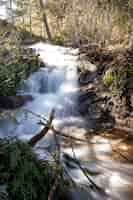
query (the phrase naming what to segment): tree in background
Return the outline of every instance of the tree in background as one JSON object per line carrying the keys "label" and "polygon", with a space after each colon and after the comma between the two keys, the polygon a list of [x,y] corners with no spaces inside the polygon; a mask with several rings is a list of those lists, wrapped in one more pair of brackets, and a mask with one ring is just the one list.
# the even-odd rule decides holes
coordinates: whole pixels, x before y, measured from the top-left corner
{"label": "tree in background", "polygon": [[[106,46],[111,45],[123,44],[127,44],[129,36],[132,35],[133,29],[132,25],[133,21],[133,0],[95,0],[71,0],[73,1],[65,0],[7,0],[8,4],[8,13],[10,9],[9,20],[14,24],[22,28],[28,30],[32,35],[32,33],[48,39],[53,41],[57,35],[59,39],[64,41],[69,42],[74,45],[79,45],[80,43],[93,42],[99,43]],[[50,22],[50,28],[48,22]],[[13,6],[16,5],[16,7]]]}
{"label": "tree in background", "polygon": [[33,31],[35,35],[36,34],[41,36],[45,36],[45,32],[46,33],[49,40],[52,40],[52,38],[50,30],[48,23],[47,16],[45,11],[47,6],[48,1],[40,0],[7,0],[3,2],[6,5],[7,19],[10,22],[14,25],[18,26],[21,28],[28,30],[31,34],[31,36]]}
{"label": "tree in background", "polygon": [[41,11],[42,15],[43,22],[46,29],[47,35],[49,40],[51,41],[52,39],[51,33],[49,27],[47,17],[45,12],[45,8],[48,2],[49,1],[44,0],[46,1],[40,0],[39,0],[40,6]]}

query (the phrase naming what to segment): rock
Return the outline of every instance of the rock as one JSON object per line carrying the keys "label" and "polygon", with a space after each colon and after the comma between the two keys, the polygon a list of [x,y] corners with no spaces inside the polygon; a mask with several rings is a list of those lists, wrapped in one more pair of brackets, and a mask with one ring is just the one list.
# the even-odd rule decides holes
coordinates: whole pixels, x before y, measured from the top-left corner
{"label": "rock", "polygon": [[91,63],[88,63],[88,71],[92,72],[96,72],[97,70],[97,66]]}
{"label": "rock", "polygon": [[0,185],[0,200],[8,200],[7,187],[6,185]]}
{"label": "rock", "polygon": [[40,68],[42,68],[46,67],[45,63],[42,61],[40,63]]}
{"label": "rock", "polygon": [[21,96],[23,95],[20,95],[16,96],[0,96],[0,108],[7,109],[15,109],[22,106],[28,101],[34,100],[32,99],[34,98],[30,95],[25,95]]}
{"label": "rock", "polygon": [[94,81],[95,81],[96,76],[96,72],[92,73],[88,72],[90,71],[84,71],[86,72],[82,72],[80,75],[79,79],[79,83],[82,85],[86,85],[92,83]]}
{"label": "rock", "polygon": [[97,66],[86,60],[82,60],[81,62],[80,60],[79,69],[80,67],[82,71],[83,68],[83,70],[93,73],[91,72],[96,72],[97,70]]}
{"label": "rock", "polygon": [[92,100],[96,99],[97,96],[96,95],[93,91],[80,91],[79,94],[78,99],[79,103],[83,103],[87,100],[89,100],[94,101]]}
{"label": "rock", "polygon": [[96,79],[98,70],[97,71],[97,66],[93,64],[88,61],[84,60],[86,61],[81,61],[78,67],[79,77],[79,83],[82,85],[88,84],[92,82]]}
{"label": "rock", "polygon": [[89,110],[88,112],[89,103],[85,103],[83,104],[79,104],[78,110],[81,115],[88,115]]}

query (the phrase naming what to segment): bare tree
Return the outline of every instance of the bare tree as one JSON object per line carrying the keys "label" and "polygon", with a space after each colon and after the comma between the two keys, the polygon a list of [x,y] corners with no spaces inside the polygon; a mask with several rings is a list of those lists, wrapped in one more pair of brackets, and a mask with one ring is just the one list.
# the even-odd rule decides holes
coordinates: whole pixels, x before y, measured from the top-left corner
{"label": "bare tree", "polygon": [[32,34],[32,2],[33,1],[29,0],[29,19],[30,31],[31,36]]}
{"label": "bare tree", "polygon": [[14,18],[13,5],[13,0],[9,0],[9,3],[7,0],[8,4],[7,9],[8,13],[8,17],[9,17],[12,24],[14,24]]}
{"label": "bare tree", "polygon": [[40,7],[42,14],[43,22],[46,29],[47,35],[50,42],[52,39],[51,33],[49,27],[46,14],[45,12],[45,8],[46,2],[47,1],[39,0]]}

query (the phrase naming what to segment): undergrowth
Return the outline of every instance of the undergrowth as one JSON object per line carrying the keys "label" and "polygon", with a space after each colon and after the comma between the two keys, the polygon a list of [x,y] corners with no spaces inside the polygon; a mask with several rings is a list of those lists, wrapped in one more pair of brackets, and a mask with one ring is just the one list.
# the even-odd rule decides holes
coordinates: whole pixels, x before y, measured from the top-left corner
{"label": "undergrowth", "polygon": [[[48,199],[48,195],[51,190],[52,186],[53,187],[56,176],[59,175],[61,181],[58,187],[59,191],[62,192],[66,182],[65,181],[62,168],[58,166],[55,159],[53,157],[54,161],[53,162],[47,161],[42,163],[37,157],[32,148],[25,142],[23,142],[17,139],[7,139],[6,142],[4,138],[4,143],[1,139],[0,146],[0,154],[1,158],[0,169],[0,180],[1,180],[0,184],[7,184],[7,192],[10,200],[43,200]],[[57,192],[57,197],[58,199],[59,192]]]}
{"label": "undergrowth", "polygon": [[28,77],[30,73],[35,71],[38,69],[39,65],[37,56],[36,56],[32,50],[24,48],[23,44],[22,44],[20,39],[18,37],[17,33],[10,34],[12,33],[10,33],[9,35],[3,34],[4,35],[0,35],[0,96],[8,96],[13,95],[16,93],[16,89],[18,85],[18,83]]}

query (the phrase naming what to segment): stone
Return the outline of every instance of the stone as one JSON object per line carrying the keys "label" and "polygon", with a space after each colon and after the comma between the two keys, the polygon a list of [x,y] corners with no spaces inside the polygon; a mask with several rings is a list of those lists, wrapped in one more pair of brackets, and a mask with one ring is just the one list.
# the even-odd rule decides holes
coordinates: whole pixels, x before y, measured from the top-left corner
{"label": "stone", "polygon": [[22,95],[24,96],[20,95],[16,95],[18,96],[0,96],[0,108],[5,109],[15,109],[22,106],[27,102],[33,100],[33,97],[30,95]]}
{"label": "stone", "polygon": [[82,73],[81,72],[79,79],[79,83],[82,85],[86,85],[91,83],[95,81],[96,75],[97,75],[96,72],[92,73],[88,72],[90,71],[86,71]]}
{"label": "stone", "polygon": [[6,189],[7,191],[7,186],[5,185],[0,185],[0,200],[9,200],[8,197],[8,195]]}
{"label": "stone", "polygon": [[80,63],[80,68],[87,71],[92,73],[97,71],[97,66],[88,61],[84,60],[83,59]]}
{"label": "stone", "polygon": [[40,68],[42,68],[46,67],[45,63],[42,61],[40,63]]}
{"label": "stone", "polygon": [[92,102],[95,98],[96,99],[97,96],[96,95],[93,91],[80,91],[79,94],[78,99],[79,103],[82,103],[86,101],[87,100],[91,100]]}

